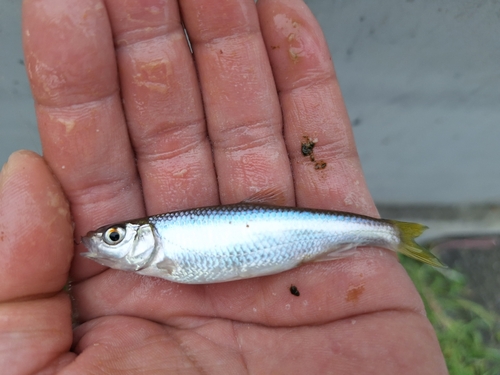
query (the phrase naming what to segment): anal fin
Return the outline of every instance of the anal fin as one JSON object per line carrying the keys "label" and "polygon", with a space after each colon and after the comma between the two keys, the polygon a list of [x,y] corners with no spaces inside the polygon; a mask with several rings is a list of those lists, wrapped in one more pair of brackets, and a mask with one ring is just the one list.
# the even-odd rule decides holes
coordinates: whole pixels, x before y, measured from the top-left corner
{"label": "anal fin", "polygon": [[[353,244],[342,244],[328,252],[321,255],[315,258],[310,260],[310,262],[319,262],[340,259],[353,255],[357,251],[357,246]],[[303,262],[308,264],[308,261]]]}

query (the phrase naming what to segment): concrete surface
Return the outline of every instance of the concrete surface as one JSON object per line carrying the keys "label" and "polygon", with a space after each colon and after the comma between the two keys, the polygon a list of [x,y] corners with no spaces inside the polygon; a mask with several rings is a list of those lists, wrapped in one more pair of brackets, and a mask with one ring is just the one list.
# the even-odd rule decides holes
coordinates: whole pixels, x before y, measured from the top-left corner
{"label": "concrete surface", "polygon": [[[415,1],[371,0],[308,0],[308,4],[317,16],[327,36],[353,124],[359,150],[370,188],[377,202],[388,205],[424,204],[433,205],[472,205],[500,202],[500,148],[497,143],[500,138],[500,70],[500,4],[498,0],[425,0]],[[32,102],[22,60],[19,0],[0,0],[0,165],[15,149],[26,148],[40,152]]]}

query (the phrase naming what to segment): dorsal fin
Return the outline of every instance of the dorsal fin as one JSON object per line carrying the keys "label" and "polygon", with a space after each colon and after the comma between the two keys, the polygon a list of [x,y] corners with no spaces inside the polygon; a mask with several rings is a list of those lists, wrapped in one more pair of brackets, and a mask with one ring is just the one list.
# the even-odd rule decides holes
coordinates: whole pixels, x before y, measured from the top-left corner
{"label": "dorsal fin", "polygon": [[277,188],[267,188],[257,192],[239,203],[246,204],[258,204],[271,205],[282,206],[286,205],[286,199],[285,195],[282,191]]}

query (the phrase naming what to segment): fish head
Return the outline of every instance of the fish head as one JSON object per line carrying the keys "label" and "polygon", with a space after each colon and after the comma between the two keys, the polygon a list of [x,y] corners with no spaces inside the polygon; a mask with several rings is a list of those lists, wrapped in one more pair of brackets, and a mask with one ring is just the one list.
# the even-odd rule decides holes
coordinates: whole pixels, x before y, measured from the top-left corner
{"label": "fish head", "polygon": [[88,250],[86,253],[81,253],[82,256],[93,260],[103,265],[116,269],[132,271],[137,271],[149,264],[156,252],[156,242],[153,225],[143,221],[141,222],[131,222],[123,223],[102,227],[94,231],[89,232],[86,236],[82,237],[82,241]]}

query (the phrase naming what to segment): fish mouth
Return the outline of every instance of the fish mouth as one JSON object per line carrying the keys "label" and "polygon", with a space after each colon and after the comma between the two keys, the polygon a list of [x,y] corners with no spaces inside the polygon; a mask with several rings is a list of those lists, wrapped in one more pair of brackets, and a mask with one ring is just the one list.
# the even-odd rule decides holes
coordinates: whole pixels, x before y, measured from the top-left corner
{"label": "fish mouth", "polygon": [[92,246],[93,242],[91,237],[88,235],[92,234],[90,233],[85,236],[81,237],[81,241],[88,251],[80,253],[81,256],[88,258],[95,258],[97,257],[97,253],[96,252],[92,250]]}
{"label": "fish mouth", "polygon": [[81,239],[81,243],[83,243],[86,247],[90,247],[91,242],[91,238],[87,235],[88,236],[82,236]]}

